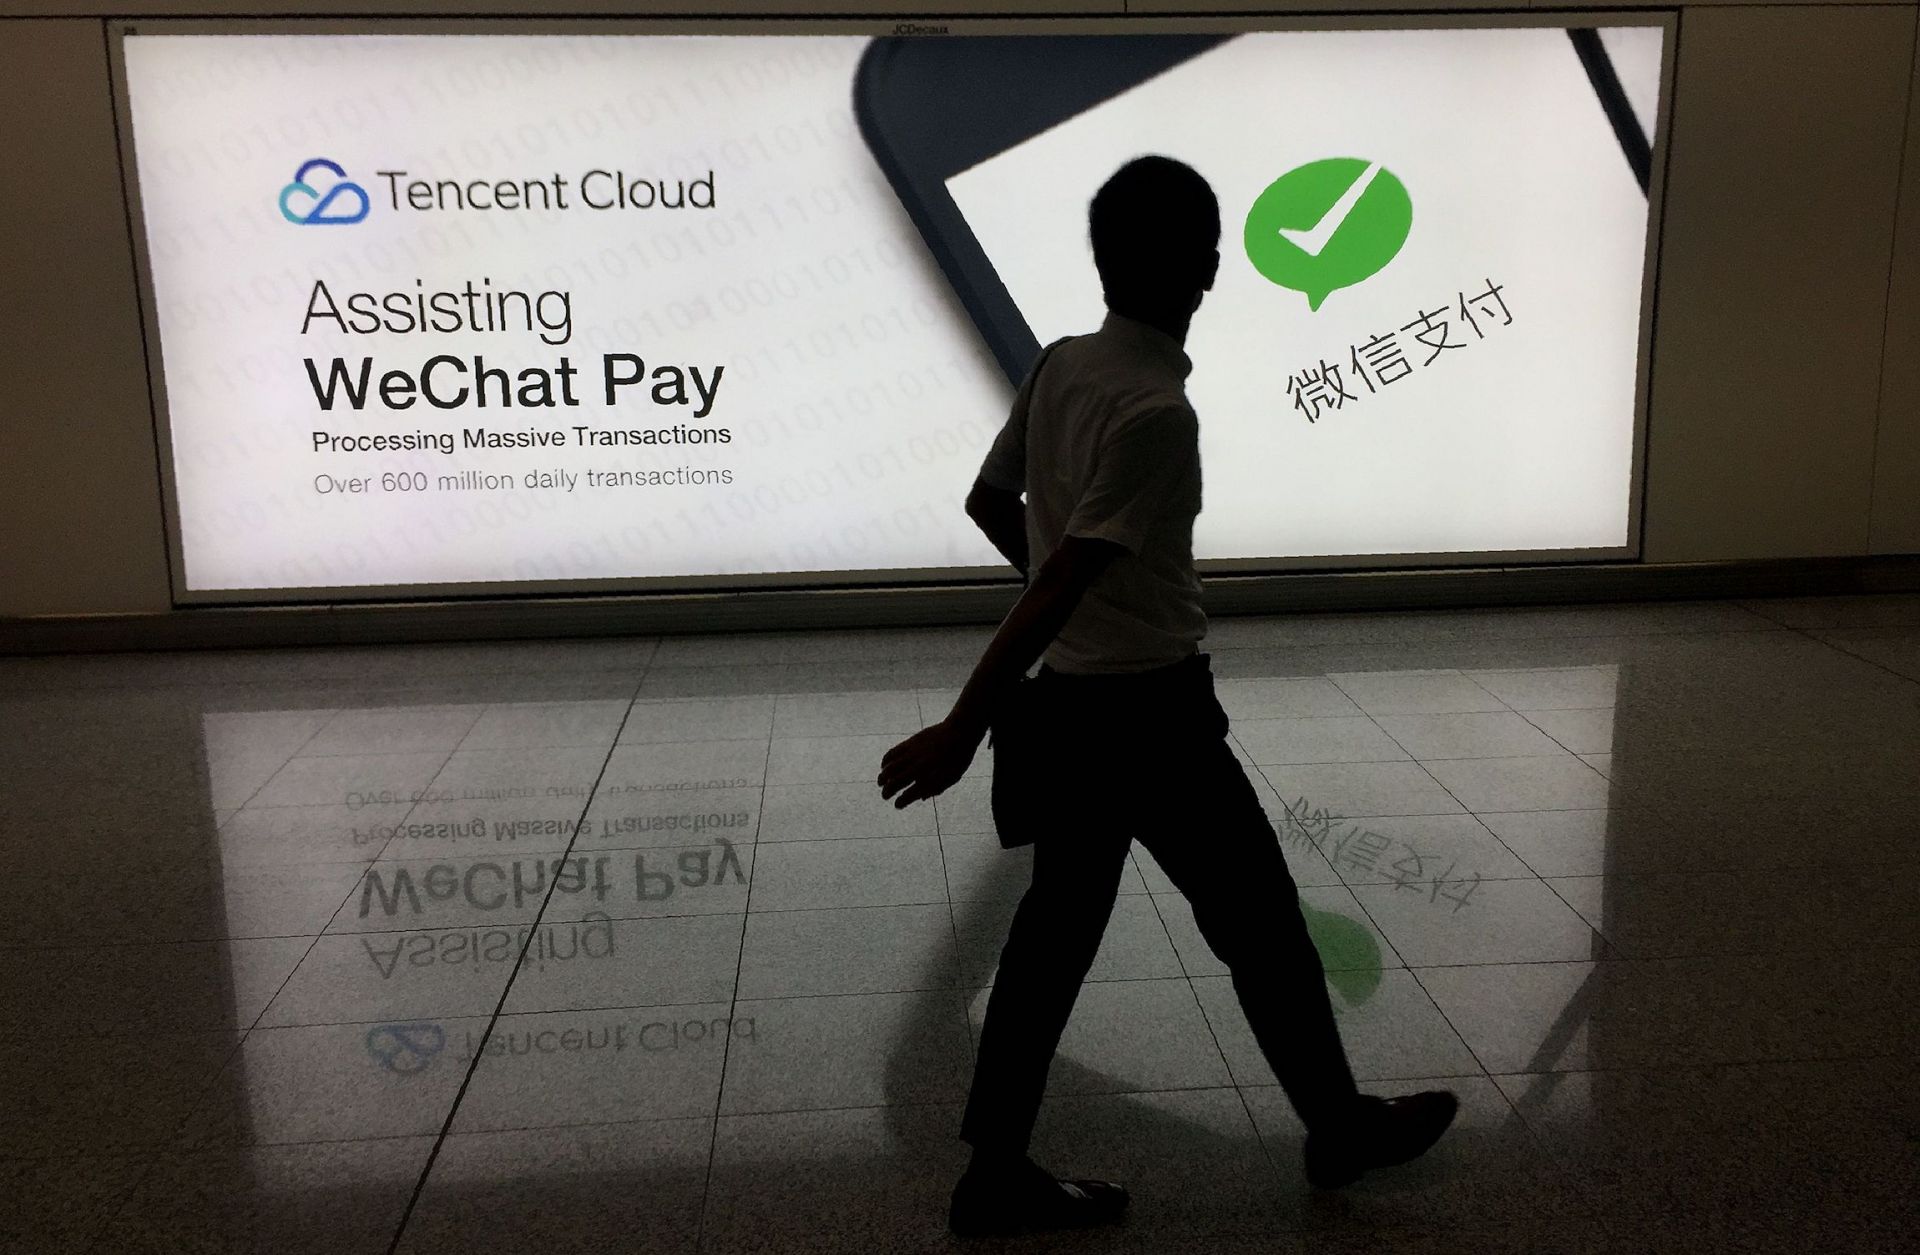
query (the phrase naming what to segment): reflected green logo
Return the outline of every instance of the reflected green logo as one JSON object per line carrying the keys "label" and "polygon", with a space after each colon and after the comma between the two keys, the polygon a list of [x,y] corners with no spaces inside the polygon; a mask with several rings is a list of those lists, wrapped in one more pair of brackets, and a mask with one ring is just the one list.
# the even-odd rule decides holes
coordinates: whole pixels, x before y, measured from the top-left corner
{"label": "reflected green logo", "polygon": [[1272,283],[1307,295],[1310,309],[1317,310],[1331,292],[1360,283],[1386,266],[1404,245],[1410,230],[1413,209],[1407,190],[1396,176],[1377,163],[1347,156],[1308,163],[1281,175],[1257,197],[1247,214],[1243,241],[1251,264]]}
{"label": "reflected green logo", "polygon": [[1368,927],[1339,913],[1319,911],[1301,900],[1300,906],[1310,936],[1319,954],[1328,980],[1348,1006],[1356,1006],[1368,1000],[1376,990],[1382,978],[1382,955]]}

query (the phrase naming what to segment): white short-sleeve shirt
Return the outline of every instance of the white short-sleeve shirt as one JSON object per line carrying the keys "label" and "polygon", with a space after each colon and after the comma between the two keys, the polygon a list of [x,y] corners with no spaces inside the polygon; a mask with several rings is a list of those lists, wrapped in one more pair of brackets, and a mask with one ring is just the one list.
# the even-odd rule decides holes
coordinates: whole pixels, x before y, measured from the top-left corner
{"label": "white short-sleeve shirt", "polygon": [[1192,364],[1176,340],[1147,325],[1111,312],[1098,332],[1058,342],[1021,386],[1008,421],[983,463],[979,479],[989,486],[1024,494],[1031,569],[1036,569],[1067,535],[1109,540],[1126,549],[1095,581],[1043,659],[1059,672],[1081,674],[1136,672],[1176,663],[1195,653],[1207,627],[1192,550],[1193,525],[1202,505],[1197,419],[1183,388]]}

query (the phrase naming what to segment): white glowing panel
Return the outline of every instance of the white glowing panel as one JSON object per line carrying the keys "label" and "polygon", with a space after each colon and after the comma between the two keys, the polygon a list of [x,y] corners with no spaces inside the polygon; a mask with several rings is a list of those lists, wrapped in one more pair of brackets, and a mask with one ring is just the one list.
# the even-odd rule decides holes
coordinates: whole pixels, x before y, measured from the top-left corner
{"label": "white glowing panel", "polygon": [[[572,585],[717,576],[740,585],[807,575],[921,573],[999,565],[959,508],[1012,391],[855,124],[852,86],[864,36],[131,35],[123,43],[185,596]],[[1039,339],[1095,327],[1101,304],[1085,242],[1085,201],[1118,162],[1146,150],[1183,156],[1210,178],[1223,200],[1225,266],[1190,338],[1206,471],[1201,556],[1258,559],[1604,550],[1627,546],[1648,205],[1564,30],[1244,34],[950,179],[947,190]],[[1412,224],[1391,262],[1313,308],[1253,266],[1241,234],[1251,206],[1287,170],[1324,157],[1357,157],[1399,179],[1412,203]],[[1606,43],[1635,116],[1650,132],[1658,102],[1661,32],[1644,29]],[[1412,362],[1410,374],[1369,393],[1349,363],[1353,348],[1391,330]],[[1406,325],[1444,304],[1454,343],[1431,361]],[[1343,368],[1338,409],[1301,405],[1303,371]],[[1299,240],[1336,254],[1353,239],[1300,231]]]}

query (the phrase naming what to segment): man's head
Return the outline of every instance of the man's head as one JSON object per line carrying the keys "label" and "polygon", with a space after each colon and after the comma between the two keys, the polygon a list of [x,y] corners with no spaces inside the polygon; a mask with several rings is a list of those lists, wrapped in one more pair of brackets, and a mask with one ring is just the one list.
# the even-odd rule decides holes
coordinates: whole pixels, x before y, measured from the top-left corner
{"label": "man's head", "polygon": [[1204,177],[1184,163],[1162,156],[1144,156],[1126,163],[1100,188],[1090,204],[1089,225],[1094,257],[1109,307],[1124,314],[1153,320],[1171,315],[1183,320],[1196,309],[1202,292],[1211,288],[1219,265],[1220,214],[1217,199]]}

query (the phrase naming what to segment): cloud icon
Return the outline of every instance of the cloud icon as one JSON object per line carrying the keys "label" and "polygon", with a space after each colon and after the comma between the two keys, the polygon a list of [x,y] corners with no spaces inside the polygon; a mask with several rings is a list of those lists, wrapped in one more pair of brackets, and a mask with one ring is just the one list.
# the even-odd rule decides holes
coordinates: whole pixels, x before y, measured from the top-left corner
{"label": "cloud icon", "polygon": [[446,1038],[444,1028],[436,1023],[377,1024],[366,1033],[366,1046],[371,1056],[386,1070],[402,1074],[412,1074],[425,1070],[444,1047]]}
{"label": "cloud icon", "polygon": [[[344,225],[363,221],[370,213],[370,198],[362,186],[348,179],[343,168],[333,161],[323,158],[312,158],[302,164],[296,172],[294,180],[283,188],[279,196],[279,207],[287,221],[300,225]],[[317,169],[330,172],[334,179],[322,181],[323,191],[307,182],[309,174]]]}

